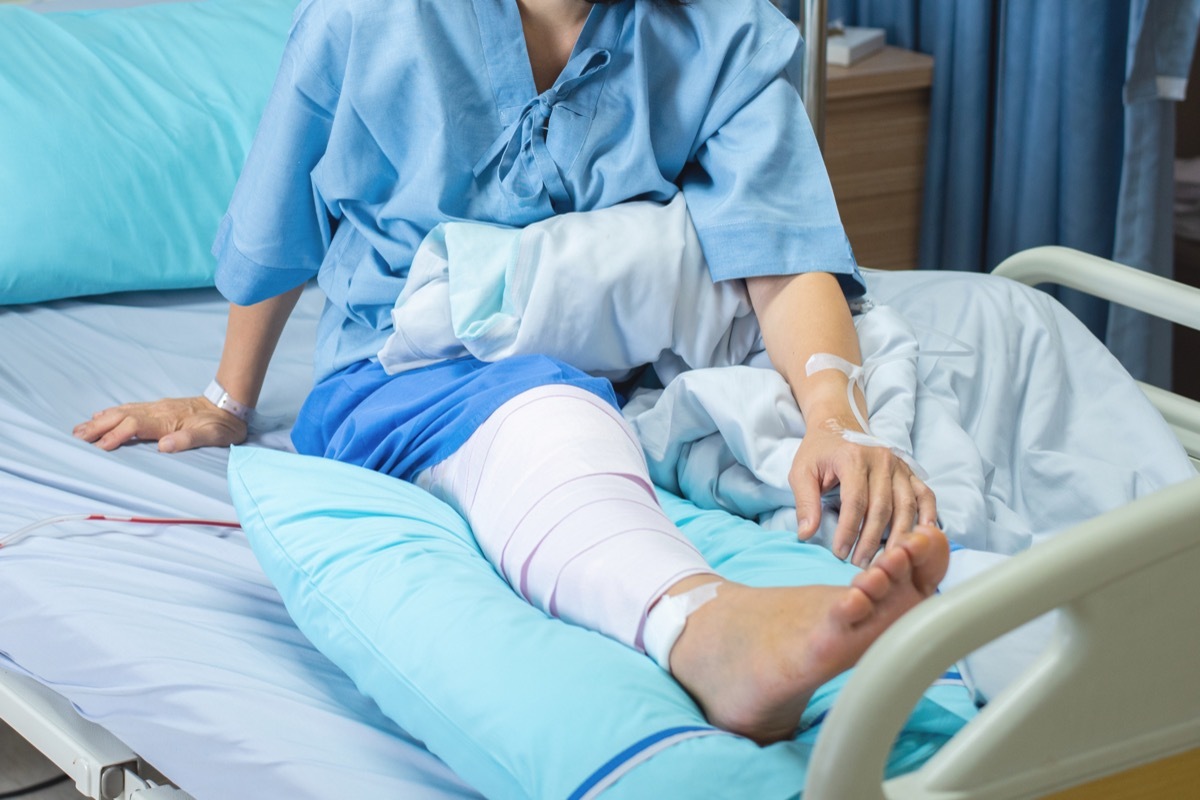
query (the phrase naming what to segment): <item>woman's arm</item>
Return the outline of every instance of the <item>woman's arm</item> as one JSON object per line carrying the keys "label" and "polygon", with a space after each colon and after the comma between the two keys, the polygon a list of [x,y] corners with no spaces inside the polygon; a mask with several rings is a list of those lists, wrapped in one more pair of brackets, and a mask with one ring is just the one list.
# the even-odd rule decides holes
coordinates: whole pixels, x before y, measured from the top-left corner
{"label": "woman's arm", "polygon": [[[227,446],[245,441],[247,425],[229,412],[220,409],[204,397],[164,399],[152,402],[126,404],[101,411],[74,429],[74,435],[105,450],[112,450],[134,439],[159,441],[160,452],[174,452],[208,446]],[[251,407],[257,403],[268,365],[283,329],[303,290],[302,286],[248,307],[231,304],[223,350],[216,379],[234,400]]]}
{"label": "woman's arm", "polygon": [[[931,490],[897,457],[885,447],[866,447],[848,442],[841,434],[846,430],[862,432],[847,398],[848,376],[829,368],[807,376],[806,365],[812,354],[830,353],[858,365],[862,361],[856,332],[840,285],[834,275],[813,272],[790,276],[770,276],[745,279],[771,361],[791,387],[806,423],[806,432],[788,478],[796,497],[799,538],[807,539],[817,531],[821,517],[821,493],[841,483],[841,512],[833,543],[834,554],[845,559],[858,540],[853,561],[864,567],[874,555],[887,525],[897,532],[910,530],[919,511],[921,523],[936,524],[936,504]],[[862,416],[867,417],[865,399],[855,390]]]}

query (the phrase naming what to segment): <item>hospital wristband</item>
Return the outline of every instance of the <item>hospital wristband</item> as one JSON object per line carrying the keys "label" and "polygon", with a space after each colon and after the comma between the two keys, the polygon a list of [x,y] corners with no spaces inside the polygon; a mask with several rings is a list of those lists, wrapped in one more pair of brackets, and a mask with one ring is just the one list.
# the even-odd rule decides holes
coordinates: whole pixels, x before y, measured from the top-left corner
{"label": "hospital wristband", "polygon": [[254,407],[243,404],[231,397],[221,384],[214,378],[203,392],[203,396],[220,409],[232,415],[248,425],[254,413]]}

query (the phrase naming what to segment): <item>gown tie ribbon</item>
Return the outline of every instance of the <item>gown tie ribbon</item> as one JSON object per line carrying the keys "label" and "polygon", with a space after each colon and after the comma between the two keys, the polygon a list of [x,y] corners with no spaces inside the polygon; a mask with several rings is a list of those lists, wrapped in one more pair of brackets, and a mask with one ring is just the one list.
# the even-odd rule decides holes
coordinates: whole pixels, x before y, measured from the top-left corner
{"label": "gown tie ribbon", "polygon": [[558,168],[548,149],[546,139],[550,118],[557,105],[567,98],[580,86],[606,69],[612,59],[608,50],[588,47],[569,61],[556,84],[531,100],[522,108],[517,118],[504,130],[474,167],[474,175],[479,178],[487,168],[499,159],[498,170],[501,185],[521,201],[536,198],[544,188],[556,213],[570,211],[571,201]]}

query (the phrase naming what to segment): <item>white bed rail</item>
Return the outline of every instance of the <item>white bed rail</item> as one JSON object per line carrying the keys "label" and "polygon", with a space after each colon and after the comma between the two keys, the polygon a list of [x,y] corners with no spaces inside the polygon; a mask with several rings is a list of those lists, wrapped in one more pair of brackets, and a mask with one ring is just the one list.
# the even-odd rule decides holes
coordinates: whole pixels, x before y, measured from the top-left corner
{"label": "white bed rail", "polygon": [[81,794],[94,800],[191,800],[189,795],[171,786],[157,786],[140,775],[142,763],[136,753],[102,727],[82,718],[65,699],[28,677],[0,668],[0,717],[70,777]]}
{"label": "white bed rail", "polygon": [[[1082,291],[1094,296],[1139,310],[1196,330],[1200,330],[1200,289],[1065,247],[1047,246],[1030,249],[1013,255],[997,266],[993,273],[1030,285],[1051,283]],[[1141,387],[1175,432],[1193,460],[1200,461],[1200,403],[1152,385],[1140,383]]]}
{"label": "white bed rail", "polygon": [[[826,721],[814,751],[805,793],[806,800],[993,799],[1031,798],[1200,746],[1200,611],[1196,604],[1195,576],[1200,573],[1200,477],[1136,501],[1066,532],[963,585],[922,604],[887,631],[865,654]],[[885,764],[895,738],[924,690],[951,664],[982,645],[1056,607],[1063,611],[1054,643],[1026,674],[987,706],[924,767],[906,776],[883,783]]]}
{"label": "white bed rail", "polygon": [[[978,800],[1030,798],[1200,747],[1200,613],[1195,586],[1200,569],[1200,480],[1199,476],[1081,524],[965,584],[922,604],[892,627],[866,652],[825,723],[813,754],[805,796],[810,800],[877,799]],[[1054,642],[1029,671],[992,702],[919,771],[883,783],[886,760],[896,736],[924,690],[952,663],[997,637],[1057,607],[1062,610]],[[995,273],[1030,285],[1054,282],[1200,330],[1200,290],[1063,247],[1042,247],[1019,253],[998,266]],[[1200,403],[1146,384],[1141,386],[1178,435],[1195,462],[1200,456]]]}

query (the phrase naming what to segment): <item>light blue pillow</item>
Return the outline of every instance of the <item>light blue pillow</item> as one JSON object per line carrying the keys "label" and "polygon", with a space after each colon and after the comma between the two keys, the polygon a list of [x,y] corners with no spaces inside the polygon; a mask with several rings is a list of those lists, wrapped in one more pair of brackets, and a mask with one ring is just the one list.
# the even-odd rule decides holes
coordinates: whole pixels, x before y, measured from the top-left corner
{"label": "light blue pillow", "polygon": [[[816,728],[792,741],[764,747],[710,727],[688,695],[649,659],[605,637],[548,617],[518,597],[484,559],[462,517],[426,492],[391,477],[333,461],[256,448],[234,448],[228,465],[231,493],[250,543],[301,630],[389,715],[489,798],[520,798],[647,797],[730,796],[789,799],[802,789]],[[721,512],[704,511],[666,494],[664,506],[723,573],[757,583],[846,582],[854,571],[817,547],[802,544]],[[974,711],[961,685],[931,688],[896,745],[890,768],[897,774],[922,764]],[[815,723],[831,703],[841,678],[818,692],[805,717]]]}
{"label": "light blue pillow", "polygon": [[20,303],[124,290],[211,286],[215,264],[209,250],[272,85],[297,0],[206,0],[118,9],[44,14],[0,4],[0,243],[0,303]]}

